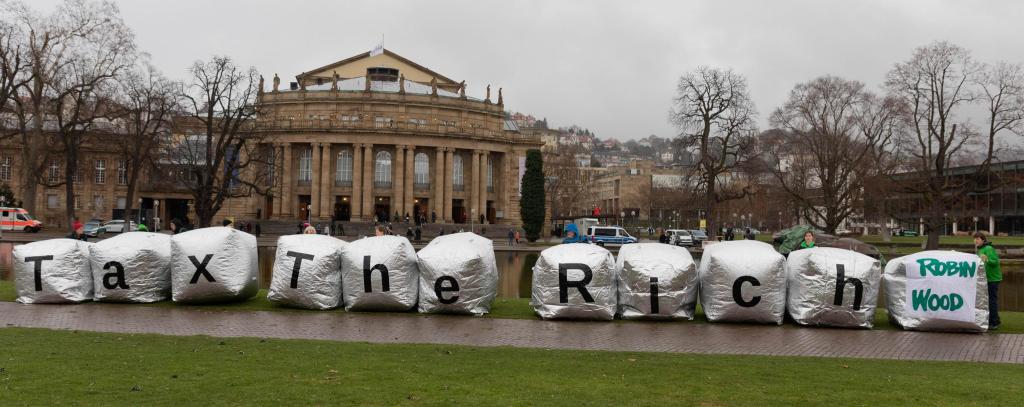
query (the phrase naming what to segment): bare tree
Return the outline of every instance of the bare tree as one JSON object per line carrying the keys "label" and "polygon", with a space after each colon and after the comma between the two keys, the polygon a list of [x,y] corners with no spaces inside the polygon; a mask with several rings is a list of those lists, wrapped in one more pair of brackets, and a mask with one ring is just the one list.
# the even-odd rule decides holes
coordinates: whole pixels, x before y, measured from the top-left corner
{"label": "bare tree", "polygon": [[1024,70],[1020,64],[1013,64],[1001,62],[994,65],[986,66],[977,80],[980,90],[979,98],[985,106],[987,117],[989,124],[987,131],[987,149],[983,166],[986,171],[997,154],[996,147],[999,135],[1004,132],[1008,132],[1018,135],[1024,134]]}
{"label": "bare tree", "polygon": [[703,209],[707,211],[707,230],[712,234],[716,233],[713,214],[718,204],[747,196],[751,191],[748,185],[732,182],[731,177],[745,165],[754,154],[756,112],[748,92],[746,78],[733,71],[701,66],[698,69],[681,77],[679,81],[673,109],[670,115],[671,120],[681,131],[678,140],[681,146],[692,153],[696,163],[685,175],[694,180],[695,192],[703,196]]}
{"label": "bare tree", "polygon": [[257,80],[259,76],[255,68],[240,68],[227,56],[216,56],[207,61],[196,61],[190,69],[191,81],[180,88],[179,95],[182,99],[185,113],[181,122],[175,124],[176,130],[184,130],[165,150],[162,159],[172,164],[173,172],[180,182],[189,188],[193,196],[198,226],[205,227],[210,225],[214,217],[228,199],[267,193],[266,168],[271,165],[272,153],[261,146],[268,138],[262,133],[254,130],[252,121],[256,113],[255,106],[258,90]]}
{"label": "bare tree", "polygon": [[[151,168],[169,139],[172,122],[172,115],[178,111],[177,97],[180,86],[166,79],[149,62],[142,62],[124,75],[120,85],[117,116],[124,131],[118,147],[125,170],[127,188],[126,201],[129,208],[135,200],[135,195],[139,181],[144,171]],[[131,215],[130,211],[125,211],[123,216],[127,225],[130,221]]]}
{"label": "bare tree", "polygon": [[[25,209],[35,211],[38,184],[45,179],[42,175],[49,159],[60,156],[77,161],[79,147],[84,143],[86,135],[102,112],[107,109],[105,93],[126,56],[134,51],[132,35],[120,18],[118,8],[109,2],[88,2],[84,0],[67,0],[51,14],[43,16],[19,2],[9,2],[4,5],[26,33],[22,59],[28,64],[27,76],[19,89],[24,102],[19,102],[16,109],[22,157],[22,179]],[[74,178],[78,162],[65,162],[65,182]],[[73,216],[73,185],[66,185],[69,221]],[[64,183],[48,183],[53,187]]]}
{"label": "bare tree", "polygon": [[[973,60],[967,50],[947,42],[936,42],[917,49],[909,60],[897,64],[887,75],[886,87],[907,106],[905,118],[912,134],[908,153],[913,159],[910,168],[916,171],[912,181],[903,183],[907,191],[921,194],[926,205],[924,222],[928,229],[927,249],[936,249],[943,229],[944,214],[955,200],[963,199],[963,193],[973,188],[968,178],[950,177],[949,170],[962,156],[969,153],[968,148],[979,141],[978,133],[968,128],[963,110],[979,97],[972,85],[979,80],[981,66]],[[993,150],[989,145],[984,161],[990,163]]]}
{"label": "bare tree", "polygon": [[793,197],[806,210],[804,218],[812,225],[833,234],[843,222],[862,208],[866,180],[876,175],[875,171],[881,168],[875,165],[876,151],[887,149],[893,133],[883,126],[893,122],[884,120],[889,111],[862,83],[831,76],[825,76],[795,86],[786,102],[773,113],[771,119],[772,125],[788,130],[783,142],[773,144],[772,155],[778,159],[771,172],[783,190]]}
{"label": "bare tree", "polygon": [[23,57],[25,36],[21,27],[15,23],[12,14],[14,10],[10,8],[8,4],[4,3],[0,9],[0,114],[2,114],[2,125],[0,125],[0,137],[6,137],[16,134],[19,129],[14,118],[20,102],[20,94],[21,88],[27,80],[27,64]]}

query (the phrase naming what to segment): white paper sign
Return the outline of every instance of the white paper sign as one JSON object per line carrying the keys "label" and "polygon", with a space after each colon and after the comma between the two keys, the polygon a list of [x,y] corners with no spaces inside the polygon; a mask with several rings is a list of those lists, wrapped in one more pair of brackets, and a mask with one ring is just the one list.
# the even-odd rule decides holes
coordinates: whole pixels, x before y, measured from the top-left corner
{"label": "white paper sign", "polygon": [[922,255],[911,255],[903,258],[907,275],[906,294],[906,315],[921,318],[941,319],[969,322],[975,321],[975,305],[977,290],[977,273],[985,271],[979,266],[980,258],[973,254],[950,252],[926,252]]}

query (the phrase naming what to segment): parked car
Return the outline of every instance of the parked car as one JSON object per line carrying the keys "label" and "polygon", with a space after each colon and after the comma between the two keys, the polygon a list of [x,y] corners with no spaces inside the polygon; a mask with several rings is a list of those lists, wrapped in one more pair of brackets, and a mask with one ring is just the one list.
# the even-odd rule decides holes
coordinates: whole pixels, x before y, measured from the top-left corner
{"label": "parked car", "polygon": [[689,230],[694,245],[697,246],[701,245],[703,242],[708,240],[708,236],[704,231],[700,230]]}
{"label": "parked car", "polygon": [[901,230],[899,235],[902,236],[911,237],[915,237],[919,235],[917,231],[905,229]]}
{"label": "parked car", "polygon": [[86,236],[93,237],[101,237],[107,230],[100,219],[93,219],[88,221],[84,225],[84,232]]}
{"label": "parked car", "polygon": [[678,229],[669,229],[665,231],[667,236],[669,237],[669,242],[674,245],[681,246],[693,246],[695,243],[692,236],[690,231],[686,230]]}
{"label": "parked car", "polygon": [[103,225],[108,233],[121,233],[129,231],[133,231],[137,230],[137,225],[135,221],[130,221],[127,231],[125,228],[125,221],[120,219],[115,219],[117,220],[112,220],[105,223]]}
{"label": "parked car", "polygon": [[39,232],[43,226],[42,222],[33,218],[24,208],[2,207],[0,210],[0,229],[5,230],[10,230],[23,231],[31,233]]}
{"label": "parked car", "polygon": [[622,244],[637,243],[638,239],[628,234],[628,233],[624,228],[616,226],[591,226],[588,230],[588,237],[592,243],[602,246],[609,244]]}

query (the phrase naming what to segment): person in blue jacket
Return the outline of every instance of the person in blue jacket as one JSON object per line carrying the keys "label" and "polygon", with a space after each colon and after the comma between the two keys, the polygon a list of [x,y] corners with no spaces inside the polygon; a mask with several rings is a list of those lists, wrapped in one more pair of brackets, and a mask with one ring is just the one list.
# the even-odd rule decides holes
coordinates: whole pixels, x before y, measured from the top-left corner
{"label": "person in blue jacket", "polygon": [[562,241],[563,244],[568,243],[587,243],[588,241],[585,235],[581,235],[576,224],[571,223],[566,225],[563,235],[564,237]]}

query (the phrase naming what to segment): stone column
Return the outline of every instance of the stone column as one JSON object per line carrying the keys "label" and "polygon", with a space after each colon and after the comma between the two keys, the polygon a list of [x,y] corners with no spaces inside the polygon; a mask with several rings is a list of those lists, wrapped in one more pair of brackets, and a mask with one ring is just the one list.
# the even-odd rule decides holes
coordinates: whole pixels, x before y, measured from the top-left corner
{"label": "stone column", "polygon": [[996,232],[995,227],[995,220],[993,216],[989,216],[988,220],[989,222],[989,235],[994,237]]}
{"label": "stone column", "polygon": [[433,213],[426,214],[429,218],[432,214],[436,214],[439,220],[443,221],[444,217],[443,212],[444,188],[445,164],[444,148],[438,147],[436,151],[433,169],[433,183],[432,188],[433,192],[431,210]]}
{"label": "stone column", "polygon": [[290,143],[285,143],[282,148],[283,159],[282,178],[281,189],[282,187],[282,202],[281,215],[295,216],[292,208],[294,199],[291,186],[293,182],[292,171],[292,156]]}
{"label": "stone column", "polygon": [[478,223],[479,217],[479,205],[481,194],[479,188],[480,183],[479,183],[481,171],[480,158],[480,150],[473,150],[471,158],[471,171],[472,177],[469,184],[470,196],[470,202],[467,209],[468,214],[472,218],[470,223]]}
{"label": "stone column", "polygon": [[320,207],[320,213],[322,218],[333,218],[333,207],[331,204],[333,201],[333,194],[331,181],[334,177],[332,169],[332,145],[329,143],[322,143],[322,151],[320,179],[320,188],[321,192]]}
{"label": "stone column", "polygon": [[320,169],[321,158],[320,143],[310,143],[311,159],[310,197],[309,212],[310,210],[309,219],[320,218],[320,209],[319,201],[321,193],[319,184],[321,180]]}
{"label": "stone column", "polygon": [[[405,152],[407,146],[403,145],[396,145],[395,148],[394,160],[392,164],[392,203],[390,211],[393,213],[398,212],[400,217],[404,217],[404,192],[405,182],[404,178]],[[393,220],[395,223],[399,220]]]}
{"label": "stone column", "polygon": [[279,143],[275,143],[273,147],[274,149],[274,173],[270,175],[273,177],[274,196],[273,205],[273,215],[275,218],[280,217],[282,213],[283,187],[282,166],[283,168],[283,145]]}
{"label": "stone column", "polygon": [[362,144],[363,152],[363,169],[364,181],[362,187],[362,196],[363,218],[372,220],[375,219],[373,188],[373,184],[375,179],[374,172],[374,157],[372,144]]}
{"label": "stone column", "polygon": [[414,171],[415,161],[415,146],[408,146],[406,151],[405,168],[404,208],[403,217],[406,212],[411,215],[411,221],[415,219],[417,215],[413,213],[414,203],[414,199],[415,175]]}
{"label": "stone column", "polygon": [[445,148],[445,170],[443,182],[444,182],[444,188],[443,207],[442,216],[446,223],[453,222],[452,211],[453,187],[453,164],[454,148]]}
{"label": "stone column", "polygon": [[955,220],[952,224],[952,234],[955,235],[958,233],[958,222],[956,221]]}
{"label": "stone column", "polygon": [[[480,156],[480,165],[481,169],[480,171],[479,194],[480,197],[478,209],[478,214],[483,215],[486,223],[487,213],[487,207],[488,193],[487,184],[488,158],[489,156],[487,151],[481,151]],[[493,174],[493,166],[492,169],[492,176]]]}
{"label": "stone column", "polygon": [[351,186],[352,195],[350,199],[350,206],[351,220],[359,220],[363,218],[362,203],[362,144],[352,144],[353,159],[352,164],[352,188]]}

